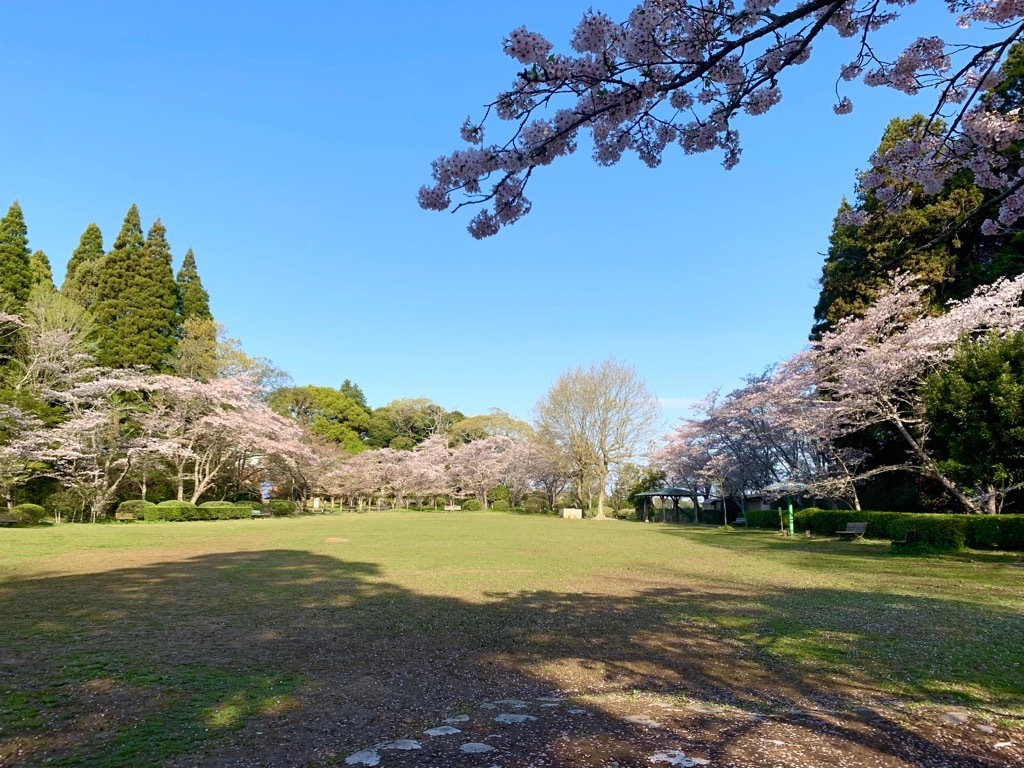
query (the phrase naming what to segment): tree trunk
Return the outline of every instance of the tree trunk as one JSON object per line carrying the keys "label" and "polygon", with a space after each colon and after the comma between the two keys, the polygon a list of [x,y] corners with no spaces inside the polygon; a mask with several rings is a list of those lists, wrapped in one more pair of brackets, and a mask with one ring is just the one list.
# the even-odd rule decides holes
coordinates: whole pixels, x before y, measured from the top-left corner
{"label": "tree trunk", "polygon": [[891,420],[909,445],[922,462],[927,472],[941,483],[964,507],[969,513],[978,513],[982,510],[960,490],[958,486],[941,472],[930,457],[908,431],[900,418],[894,414]]}
{"label": "tree trunk", "polygon": [[996,486],[989,484],[985,487],[986,495],[984,510],[986,514],[998,514],[998,492]]}

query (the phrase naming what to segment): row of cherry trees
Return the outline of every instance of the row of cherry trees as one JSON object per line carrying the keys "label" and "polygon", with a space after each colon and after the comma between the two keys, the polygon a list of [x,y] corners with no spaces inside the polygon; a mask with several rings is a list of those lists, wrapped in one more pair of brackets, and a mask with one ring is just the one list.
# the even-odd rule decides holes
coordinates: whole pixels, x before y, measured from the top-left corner
{"label": "row of cherry trees", "polygon": [[477,497],[485,508],[489,502],[488,491],[498,486],[507,487],[512,504],[518,504],[528,492],[542,491],[551,507],[569,482],[569,471],[562,461],[534,439],[495,434],[452,447],[446,435],[435,435],[409,451],[386,448],[367,451],[335,462],[319,475],[319,486],[325,492],[361,506],[374,501],[386,501],[400,508],[413,500],[444,498],[451,501],[457,498]]}
{"label": "row of cherry trees", "polygon": [[[944,470],[935,453],[922,392],[924,381],[951,359],[957,344],[982,344],[993,334],[1003,336],[1024,330],[1024,276],[980,288],[967,300],[952,303],[943,315],[929,315],[925,291],[905,274],[860,318],[844,319],[818,342],[724,397],[714,392],[698,405],[697,415],[683,422],[652,457],[674,485],[690,490],[695,501],[711,495],[713,489],[738,495],[773,487],[780,494],[803,485],[812,496],[841,500],[859,510],[858,483],[876,475],[897,471],[909,472],[935,480],[966,512],[993,512],[1010,488],[992,479],[972,488],[960,487]],[[886,465],[870,462],[864,452],[843,447],[849,437],[873,429],[885,429],[903,446],[901,460]]]}
{"label": "row of cherry trees", "polygon": [[80,512],[87,512],[93,521],[108,511],[129,478],[145,498],[148,481],[159,475],[176,489],[176,499],[192,502],[255,490],[261,481],[272,478],[280,483],[294,483],[302,468],[314,462],[314,455],[297,424],[274,413],[258,398],[259,390],[248,378],[234,377],[205,382],[165,375],[147,375],[131,370],[94,369],[81,371],[78,379],[42,393],[57,414],[52,424],[16,406],[0,405],[0,490],[10,508],[14,490],[37,478],[55,478]]}

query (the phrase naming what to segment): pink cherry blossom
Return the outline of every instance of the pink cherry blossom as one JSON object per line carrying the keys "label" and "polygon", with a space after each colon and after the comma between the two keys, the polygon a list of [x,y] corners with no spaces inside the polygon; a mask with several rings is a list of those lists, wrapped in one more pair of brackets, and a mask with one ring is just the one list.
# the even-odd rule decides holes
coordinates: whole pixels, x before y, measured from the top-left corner
{"label": "pink cherry blossom", "polygon": [[[916,182],[936,191],[960,168],[970,167],[980,186],[1006,191],[999,214],[999,223],[1010,227],[1021,215],[1024,203],[1015,193],[1024,183],[1006,170],[1006,151],[1019,144],[1021,128],[1015,116],[1000,115],[979,96],[1001,78],[998,64],[1019,34],[1024,5],[1018,0],[964,0],[951,5],[952,21],[976,32],[976,42],[951,44],[937,36],[919,37],[902,50],[887,52],[878,31],[901,20],[897,9],[915,0],[858,3],[854,0],[758,0],[701,2],[642,0],[620,22],[597,10],[588,10],[570,35],[569,53],[558,53],[546,37],[520,26],[504,40],[504,51],[522,67],[510,87],[497,95],[479,121],[467,119],[460,133],[475,149],[457,151],[433,162],[433,182],[419,190],[418,203],[427,210],[485,206],[470,222],[469,231],[476,239],[490,236],[525,216],[532,208],[524,193],[534,171],[574,152],[581,130],[590,133],[596,163],[614,165],[626,154],[634,154],[651,168],[659,166],[663,153],[676,146],[686,154],[721,151],[726,170],[738,164],[742,150],[734,119],[741,114],[760,116],[781,100],[783,71],[811,60],[815,41],[829,29],[848,41],[853,53],[837,74],[837,86],[860,77],[865,83],[913,94],[927,89],[937,93],[933,118],[945,118],[950,129],[935,141],[898,146],[876,162],[888,172],[879,185],[894,208],[909,199],[899,186]],[[484,146],[484,126],[494,119],[512,122],[503,139]],[[853,111],[850,97],[838,92],[834,111],[841,116]]]}

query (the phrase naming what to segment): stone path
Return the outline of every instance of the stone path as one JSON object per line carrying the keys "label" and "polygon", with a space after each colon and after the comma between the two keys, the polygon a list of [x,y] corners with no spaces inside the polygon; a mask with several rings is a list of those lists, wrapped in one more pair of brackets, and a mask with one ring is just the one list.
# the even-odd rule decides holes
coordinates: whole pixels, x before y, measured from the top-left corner
{"label": "stone path", "polygon": [[[482,768],[502,768],[502,758],[522,758],[522,742],[530,742],[530,729],[541,725],[551,727],[596,714],[587,709],[569,705],[569,701],[560,697],[546,696],[528,700],[506,699],[483,701],[473,714],[451,714],[440,719],[443,724],[426,729],[414,738],[404,738],[369,746],[346,757],[344,763],[351,766],[387,766],[389,762],[399,766],[402,752],[429,751],[432,763],[445,764],[459,756],[487,755],[480,764]],[[646,762],[653,766],[666,765],[687,768],[710,765],[710,760],[675,749],[663,748],[646,755]],[[626,722],[647,729],[661,729],[661,724],[644,715],[625,717]],[[563,732],[564,739],[572,738],[570,729]]]}

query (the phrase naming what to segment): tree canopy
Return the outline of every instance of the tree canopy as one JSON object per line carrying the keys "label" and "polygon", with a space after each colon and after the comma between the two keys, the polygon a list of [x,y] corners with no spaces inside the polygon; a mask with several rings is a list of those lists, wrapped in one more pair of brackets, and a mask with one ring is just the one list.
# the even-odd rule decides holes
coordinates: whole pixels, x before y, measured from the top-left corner
{"label": "tree canopy", "polygon": [[[856,80],[909,93],[933,88],[937,95],[933,117],[948,117],[946,131],[903,140],[877,161],[889,170],[867,184],[898,206],[908,185],[920,184],[932,195],[961,170],[968,167],[980,187],[1000,191],[993,218],[987,219],[986,234],[1011,225],[1024,213],[1024,180],[1004,164],[1007,146],[1024,136],[1024,127],[1014,114],[998,112],[979,96],[1004,76],[998,65],[1022,31],[1018,3],[968,0],[947,4],[958,26],[972,30],[971,44],[921,36],[901,52],[889,52],[880,29],[900,21],[896,2],[859,4],[848,0],[781,0],[690,2],[642,1],[620,23],[591,8],[569,35],[571,52],[561,54],[545,36],[520,26],[503,41],[504,52],[518,63],[514,83],[491,101],[481,119],[466,118],[460,135],[470,146],[434,161],[431,183],[419,189],[419,203],[424,209],[444,211],[453,205],[483,205],[467,227],[474,238],[486,237],[519,220],[532,209],[524,190],[535,171],[575,152],[581,132],[589,132],[597,164],[614,165],[628,151],[652,168],[658,166],[666,149],[674,145],[687,154],[721,150],[726,169],[739,163],[741,148],[736,117],[763,115],[782,99],[781,79],[787,69],[807,62],[819,37],[828,29],[849,40],[850,56],[837,75],[837,115],[852,112],[852,100],[842,93],[842,82]],[[495,119],[511,125],[495,142],[484,143]]]}

